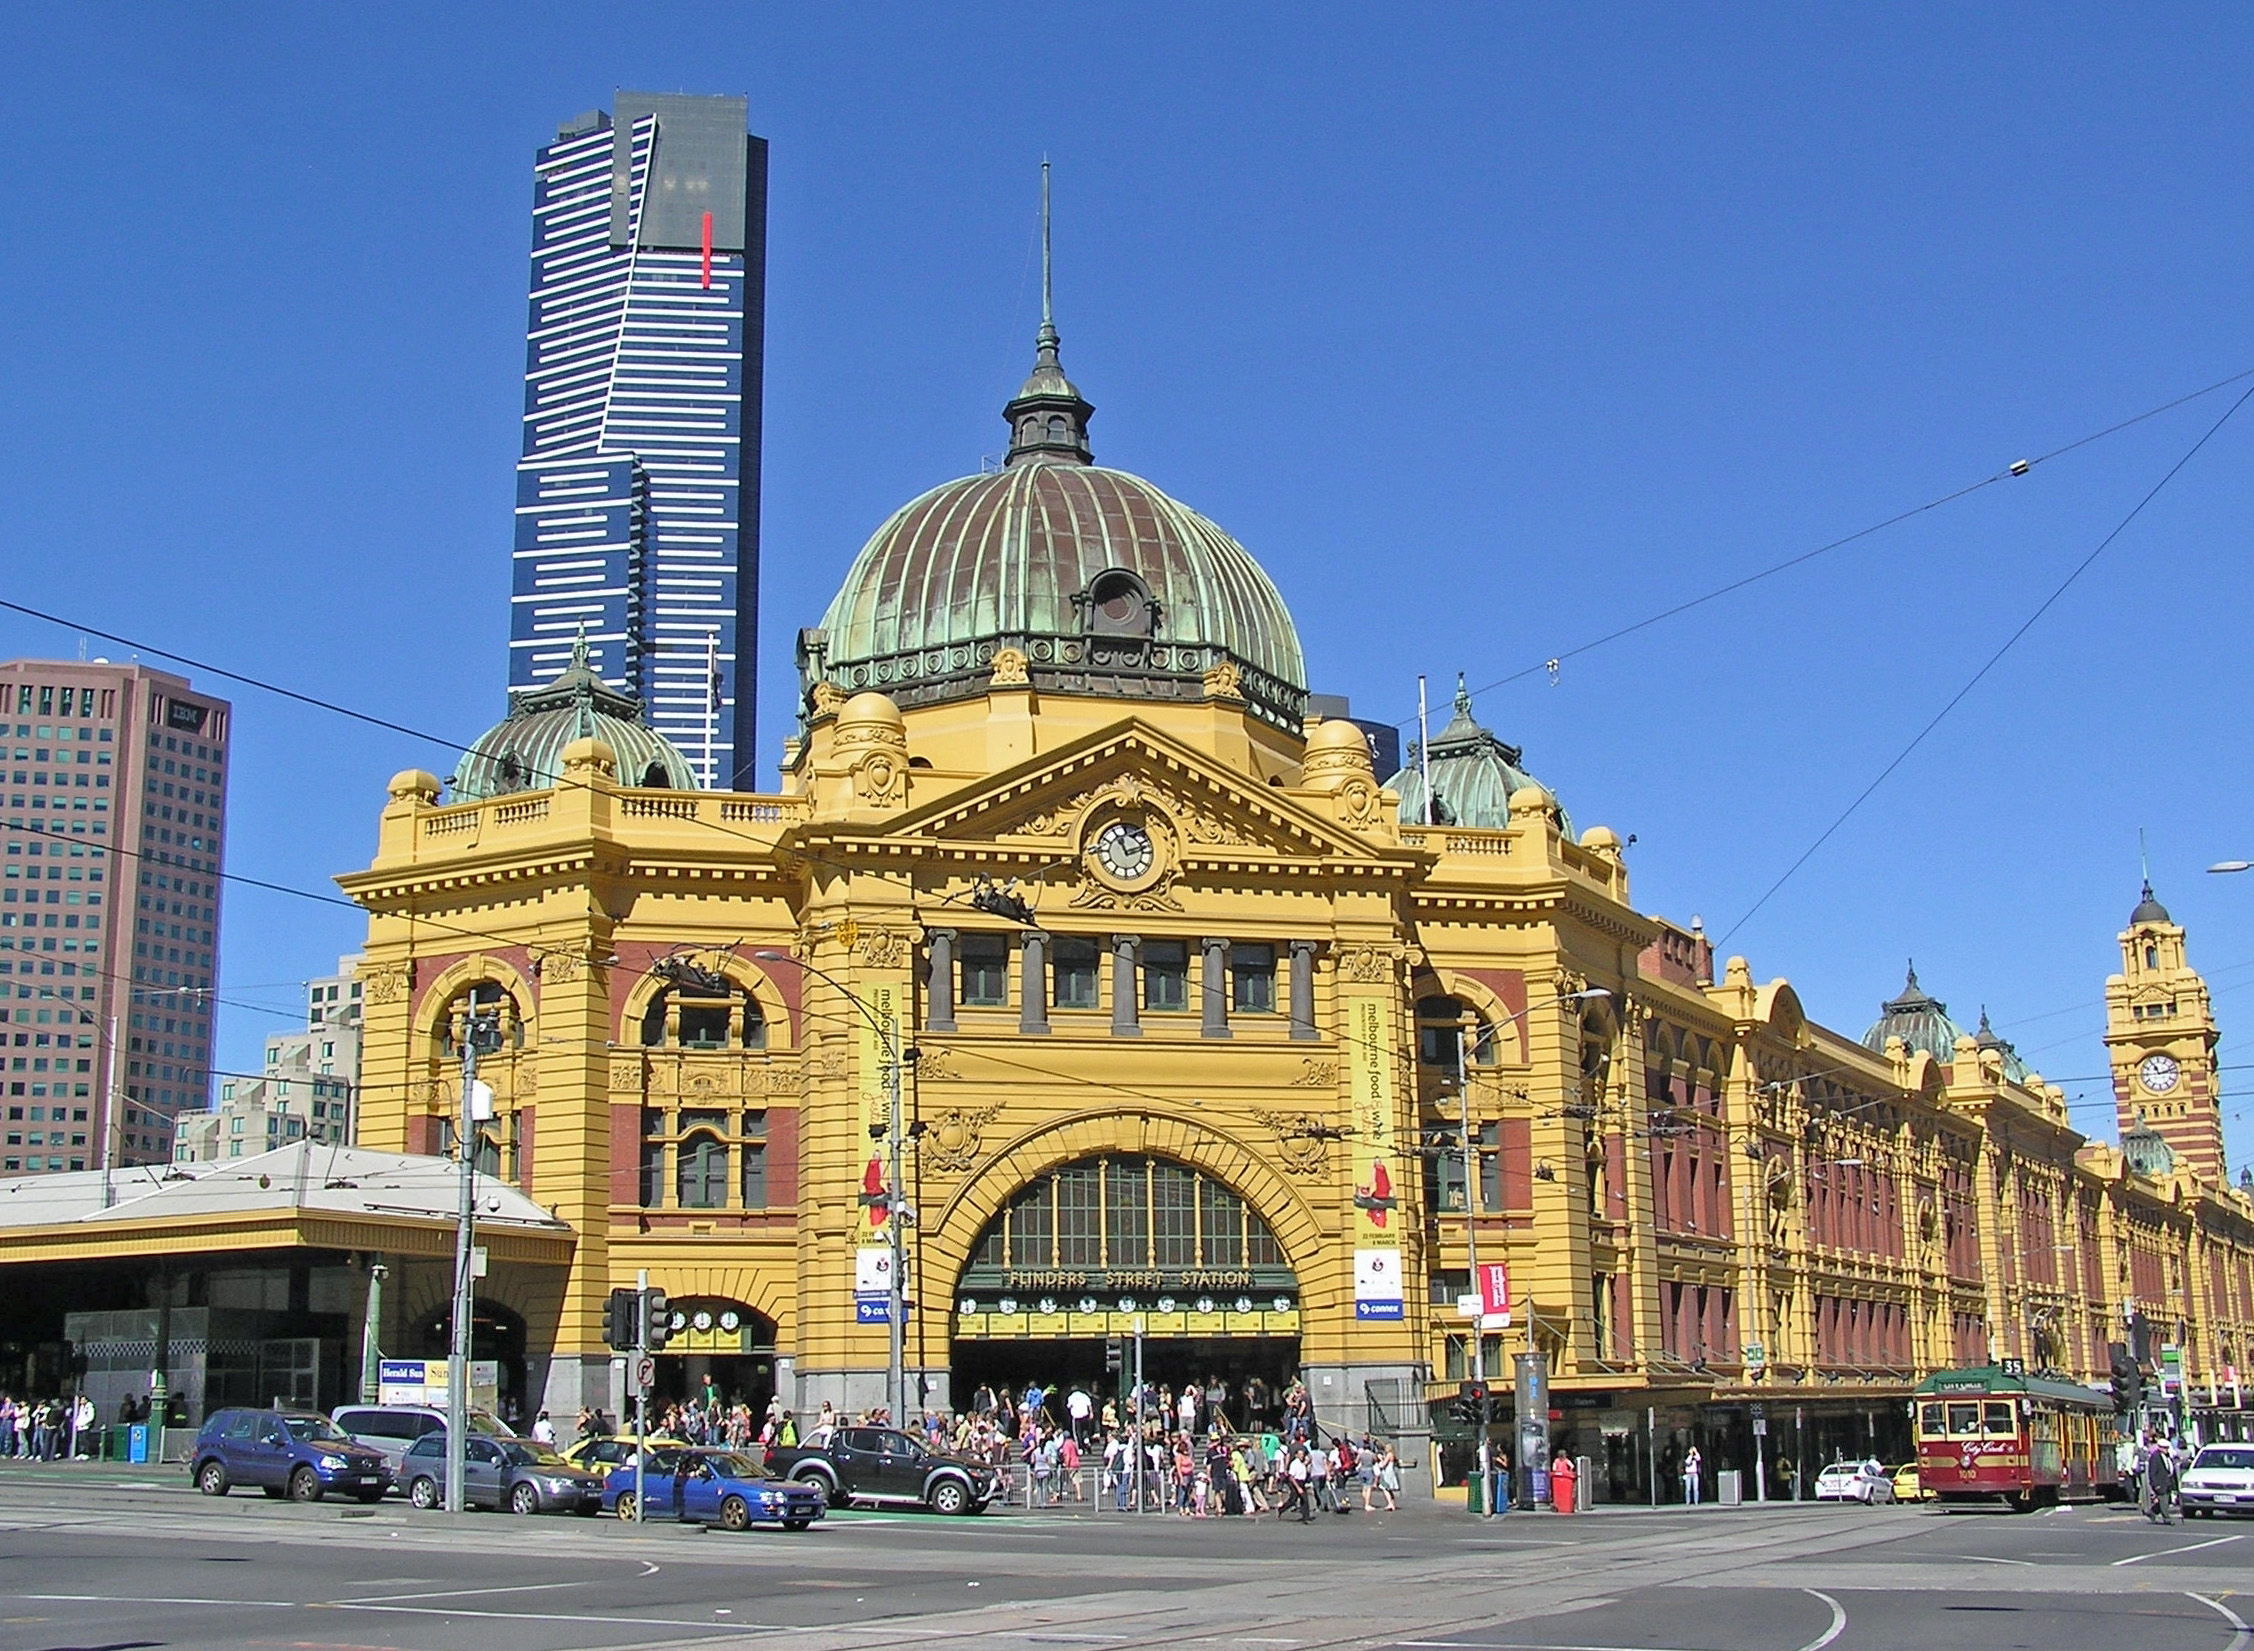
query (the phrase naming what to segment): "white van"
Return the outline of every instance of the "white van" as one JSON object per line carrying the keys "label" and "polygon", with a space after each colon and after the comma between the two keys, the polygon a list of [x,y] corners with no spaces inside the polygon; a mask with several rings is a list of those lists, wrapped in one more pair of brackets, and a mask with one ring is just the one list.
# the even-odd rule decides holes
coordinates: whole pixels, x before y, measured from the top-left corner
{"label": "white van", "polygon": [[[335,1427],[354,1440],[383,1452],[396,1478],[408,1448],[424,1434],[444,1430],[448,1417],[444,1407],[416,1405],[373,1406],[369,1405],[345,1405],[331,1413]],[[473,1405],[467,1414],[470,1433],[509,1438],[510,1430],[491,1414]]]}

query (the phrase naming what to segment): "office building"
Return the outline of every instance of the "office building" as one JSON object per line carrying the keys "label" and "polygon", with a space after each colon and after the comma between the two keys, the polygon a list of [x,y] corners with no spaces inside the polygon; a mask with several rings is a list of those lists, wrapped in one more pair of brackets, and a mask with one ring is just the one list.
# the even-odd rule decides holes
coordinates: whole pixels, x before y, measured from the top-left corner
{"label": "office building", "polygon": [[0,664],[0,720],[7,760],[0,776],[0,1029],[6,1036],[0,1172],[49,1172],[168,1161],[175,1117],[208,1104],[231,707],[178,677],[132,664],[18,660]]}
{"label": "office building", "polygon": [[306,1028],[267,1037],[260,1076],[222,1076],[217,1105],[210,1111],[178,1118],[172,1159],[179,1164],[258,1155],[303,1139],[323,1144],[351,1145],[360,1062],[361,985],[356,977],[357,957],[340,958],[337,974],[308,981]]}
{"label": "office building", "polygon": [[638,698],[652,724],[686,756],[705,787],[748,784],[754,758],[766,143],[747,134],[744,98],[619,92],[613,112],[591,112],[565,124],[536,160],[524,431],[516,510],[509,683],[513,694],[542,687],[566,670],[582,633],[603,681]]}

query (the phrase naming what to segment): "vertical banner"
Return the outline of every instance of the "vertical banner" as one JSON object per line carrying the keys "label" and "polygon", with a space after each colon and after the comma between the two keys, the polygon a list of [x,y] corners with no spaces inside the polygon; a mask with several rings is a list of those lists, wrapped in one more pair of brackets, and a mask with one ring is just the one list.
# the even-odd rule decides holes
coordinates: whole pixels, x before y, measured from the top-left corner
{"label": "vertical banner", "polygon": [[1499,1262],[1482,1262],[1477,1270],[1476,1282],[1482,1328],[1507,1328],[1511,1322],[1511,1308],[1507,1264]]}
{"label": "vertical banner", "polygon": [[857,1322],[863,1324],[889,1324],[892,1280],[892,1253],[889,1245],[863,1245],[856,1249],[855,1305]]}
{"label": "vertical banner", "polygon": [[1355,1309],[1357,1319],[1399,1319],[1403,1318],[1397,1167],[1395,1160],[1393,1047],[1391,1003],[1384,997],[1358,996],[1348,999],[1350,1096],[1355,1126]]}
{"label": "vertical banner", "polygon": [[873,966],[856,971],[854,989],[860,1008],[849,1008],[856,1027],[855,1085],[858,1098],[859,1127],[855,1139],[855,1320],[861,1324],[887,1324],[890,1319],[894,1206],[897,1190],[891,1184],[887,1135],[891,1125],[892,1068],[907,1040],[904,1012],[910,987],[905,973],[905,948],[899,937],[879,931],[862,933],[856,948],[861,962]]}

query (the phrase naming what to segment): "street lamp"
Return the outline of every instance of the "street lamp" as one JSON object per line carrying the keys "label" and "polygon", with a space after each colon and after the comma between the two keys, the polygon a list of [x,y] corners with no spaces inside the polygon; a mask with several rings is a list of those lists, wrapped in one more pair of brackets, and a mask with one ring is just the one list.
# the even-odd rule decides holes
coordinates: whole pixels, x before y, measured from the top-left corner
{"label": "street lamp", "polygon": [[905,1353],[904,1222],[913,1216],[901,1197],[903,1182],[902,1075],[904,1063],[913,1053],[901,1049],[893,1027],[888,1027],[851,988],[831,974],[789,953],[771,949],[754,951],[751,956],[762,962],[793,964],[838,989],[876,1033],[884,1053],[887,1118],[882,1130],[889,1167],[887,1234],[890,1257],[888,1297],[888,1355],[886,1400],[893,1427],[905,1426]]}
{"label": "street lamp", "polygon": [[[1470,1088],[1465,1058],[1465,1032],[1460,1020],[1455,1027],[1455,1079],[1460,1103],[1460,1149],[1465,1191],[1467,1262],[1473,1293],[1481,1296],[1476,1221],[1480,1213],[1478,1164],[1472,1145]],[[1472,1378],[1479,1396],[1478,1441],[1474,1467],[1481,1479],[1483,1516],[1494,1517],[1496,1498],[1491,1463],[1492,1396],[1486,1380],[1484,1353],[1484,1311],[1475,1315],[1471,1338]],[[1611,997],[1609,988],[1591,987],[1557,995],[1552,1002],[1563,1004]],[[1535,1004],[1506,1015],[1504,1024],[1529,1016]],[[1527,1334],[1531,1351],[1533,1345],[1531,1316]]]}
{"label": "street lamp", "polygon": [[448,1414],[445,1507],[451,1514],[465,1511],[470,1366],[473,1349],[475,1178],[482,1123],[491,1117],[491,1100],[476,1076],[480,1054],[498,1051],[503,1036],[500,1007],[480,1010],[473,996],[460,1024],[462,1075],[456,1145],[460,1176],[447,1397]]}

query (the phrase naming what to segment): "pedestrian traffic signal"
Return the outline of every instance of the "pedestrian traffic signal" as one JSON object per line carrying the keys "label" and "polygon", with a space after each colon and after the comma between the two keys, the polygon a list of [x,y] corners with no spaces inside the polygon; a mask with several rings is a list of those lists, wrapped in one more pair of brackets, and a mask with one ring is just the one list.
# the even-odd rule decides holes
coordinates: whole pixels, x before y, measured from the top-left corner
{"label": "pedestrian traffic signal", "polygon": [[639,1293],[634,1289],[622,1288],[611,1291],[606,1303],[605,1340],[611,1348],[623,1351],[635,1348],[638,1337]]}
{"label": "pedestrian traffic signal", "polygon": [[642,1292],[642,1337],[640,1345],[646,1351],[653,1353],[662,1349],[670,1333],[671,1326],[669,1298],[664,1290],[653,1288]]}

